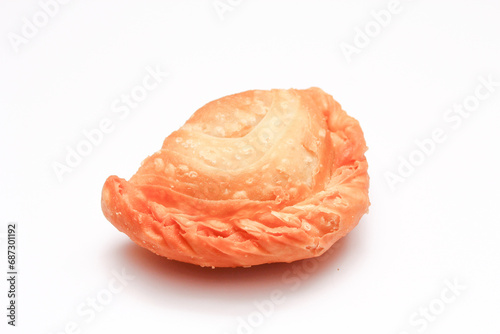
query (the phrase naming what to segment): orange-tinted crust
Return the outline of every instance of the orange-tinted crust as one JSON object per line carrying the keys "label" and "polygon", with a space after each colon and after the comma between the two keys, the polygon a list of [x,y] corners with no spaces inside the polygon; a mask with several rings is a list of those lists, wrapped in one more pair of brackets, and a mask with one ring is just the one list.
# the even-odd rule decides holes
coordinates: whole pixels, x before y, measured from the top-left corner
{"label": "orange-tinted crust", "polygon": [[321,255],[338,240],[354,228],[369,206],[367,163],[364,154],[367,148],[359,122],[347,115],[333,98],[317,87],[304,90],[249,91],[225,97],[209,103],[200,109],[179,129],[165,139],[162,149],[144,160],[139,170],[129,181],[113,176],[106,180],[102,193],[102,208],[105,216],[117,229],[125,233],[137,244],[167,258],[203,266],[224,267],[248,266],[276,262],[289,262]]}

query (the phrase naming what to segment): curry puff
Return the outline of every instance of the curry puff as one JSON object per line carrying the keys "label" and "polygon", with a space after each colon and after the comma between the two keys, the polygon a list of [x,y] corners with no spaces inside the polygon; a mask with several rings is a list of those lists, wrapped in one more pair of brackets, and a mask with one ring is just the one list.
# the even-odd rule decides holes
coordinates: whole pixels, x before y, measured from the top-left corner
{"label": "curry puff", "polygon": [[185,124],[166,138],[161,149],[145,159],[137,172],[129,181],[112,175],[106,180],[102,192],[102,209],[106,218],[120,231],[125,233],[137,244],[159,255],[172,259],[202,266],[221,267],[235,267],[277,262],[288,262],[319,256],[355,227],[369,208],[367,162],[364,154],[367,149],[362,131],[357,120],[347,115],[333,98],[317,87],[304,90],[254,90],[224,97],[207,104],[195,112]]}

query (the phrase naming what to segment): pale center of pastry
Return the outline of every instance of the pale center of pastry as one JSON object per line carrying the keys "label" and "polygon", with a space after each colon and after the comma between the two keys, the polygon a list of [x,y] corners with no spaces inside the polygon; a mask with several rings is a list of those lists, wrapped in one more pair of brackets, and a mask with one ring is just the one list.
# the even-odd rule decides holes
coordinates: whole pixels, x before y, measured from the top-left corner
{"label": "pale center of pastry", "polygon": [[[172,179],[172,188],[198,198],[213,199],[242,199],[287,201],[306,196],[312,190],[315,175],[318,171],[318,153],[322,142],[311,132],[318,133],[310,127],[319,126],[311,120],[309,112],[303,108],[299,97],[288,91],[274,91],[271,99],[267,96],[267,104],[259,103],[248,107],[249,110],[240,110],[237,118],[230,110],[226,109],[211,115],[215,120],[209,119],[188,121],[184,126],[166,139],[162,150],[168,150],[170,156],[176,155],[178,161],[168,163],[155,161],[155,165]],[[219,124],[221,119],[225,119],[226,123]],[[223,137],[226,133],[231,137]]]}

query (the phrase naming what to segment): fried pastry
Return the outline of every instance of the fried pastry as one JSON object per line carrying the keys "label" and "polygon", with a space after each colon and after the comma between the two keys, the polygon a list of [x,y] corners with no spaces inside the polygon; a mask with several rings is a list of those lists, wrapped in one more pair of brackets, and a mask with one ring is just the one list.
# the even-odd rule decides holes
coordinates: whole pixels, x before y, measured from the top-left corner
{"label": "fried pastry", "polygon": [[202,266],[223,267],[249,266],[275,262],[289,262],[321,255],[338,240],[354,228],[369,206],[367,163],[365,156],[366,147],[364,137],[358,121],[347,115],[333,98],[317,87],[304,90],[254,90],[224,97],[207,104],[195,112],[185,124],[166,138],[161,149],[144,160],[140,168],[129,181],[113,176],[107,178],[102,191],[102,209],[105,216],[117,229],[125,233],[137,244],[161,256]]}

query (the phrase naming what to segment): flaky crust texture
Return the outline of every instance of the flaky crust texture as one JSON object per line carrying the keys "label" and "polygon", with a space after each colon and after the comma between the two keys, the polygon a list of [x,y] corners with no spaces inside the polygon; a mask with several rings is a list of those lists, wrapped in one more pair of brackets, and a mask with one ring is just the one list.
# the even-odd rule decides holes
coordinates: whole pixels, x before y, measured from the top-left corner
{"label": "flaky crust texture", "polygon": [[224,97],[209,103],[201,108],[179,129],[166,138],[161,149],[144,160],[139,170],[129,181],[113,176],[106,180],[102,193],[102,209],[106,218],[119,230],[125,233],[137,244],[161,256],[202,266],[223,267],[251,266],[266,263],[287,262],[319,256],[355,227],[369,208],[367,162],[365,156],[366,146],[363,133],[357,120],[347,115],[333,98],[317,87],[304,90],[254,90]]}

